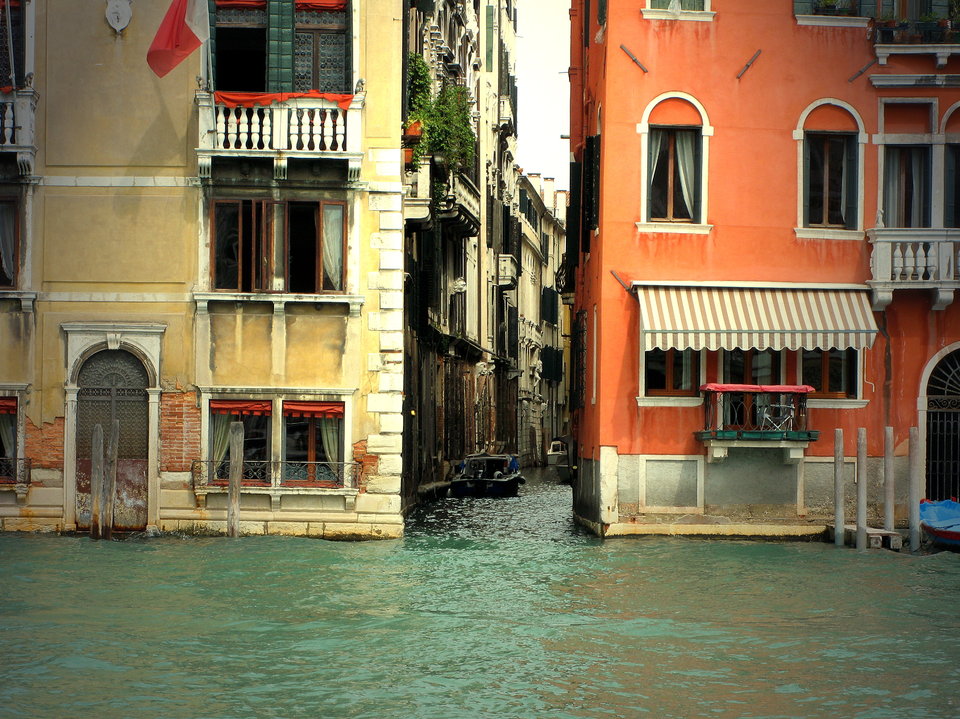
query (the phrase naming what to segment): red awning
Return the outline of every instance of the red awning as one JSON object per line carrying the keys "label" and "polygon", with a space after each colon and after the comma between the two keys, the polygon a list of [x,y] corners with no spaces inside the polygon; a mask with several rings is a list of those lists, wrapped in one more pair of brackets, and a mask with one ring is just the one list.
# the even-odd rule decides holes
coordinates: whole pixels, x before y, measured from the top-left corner
{"label": "red awning", "polygon": [[17,397],[0,397],[0,414],[17,414]]}
{"label": "red awning", "polygon": [[[344,10],[347,4],[347,0],[296,0],[296,9],[301,10],[310,10],[331,11]],[[266,8],[266,0],[216,0],[216,7],[237,8]]]}
{"label": "red awning", "polygon": [[739,384],[707,383],[700,387],[700,391],[713,392],[741,392],[756,393],[760,392],[785,394],[789,393],[802,394],[810,393],[815,391],[814,387],[807,385],[769,385]]}
{"label": "red awning", "polygon": [[354,98],[353,94],[341,94],[312,91],[295,93],[291,92],[271,93],[247,92],[219,92],[214,92],[214,98],[216,103],[232,108],[239,106],[251,108],[255,106],[267,106],[277,102],[282,102],[293,99],[304,98],[314,98],[325,99],[337,103],[341,110],[348,110]]}
{"label": "red awning", "polygon": [[270,416],[272,411],[272,401],[268,400],[210,400],[210,410],[212,414],[231,415],[247,415]]}
{"label": "red awning", "polygon": [[295,417],[308,417],[341,418],[344,416],[344,404],[340,402],[331,402],[285,401],[283,404],[283,412],[284,416]]}

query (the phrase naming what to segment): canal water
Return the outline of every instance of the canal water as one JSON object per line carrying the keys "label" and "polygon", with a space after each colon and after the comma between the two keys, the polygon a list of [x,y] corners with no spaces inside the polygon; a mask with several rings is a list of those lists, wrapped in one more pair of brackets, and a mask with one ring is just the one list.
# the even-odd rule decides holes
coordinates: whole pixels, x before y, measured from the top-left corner
{"label": "canal water", "polygon": [[912,556],[879,550],[863,553],[819,543],[771,543],[650,538],[598,541],[570,521],[570,490],[537,471],[517,499],[444,500],[415,512],[403,540],[353,544],[284,537],[204,538],[177,536],[100,543],[74,536],[0,535],[0,717],[221,719],[332,717],[356,719],[505,719],[623,717],[724,717],[951,718],[960,717],[960,618],[960,554]]}

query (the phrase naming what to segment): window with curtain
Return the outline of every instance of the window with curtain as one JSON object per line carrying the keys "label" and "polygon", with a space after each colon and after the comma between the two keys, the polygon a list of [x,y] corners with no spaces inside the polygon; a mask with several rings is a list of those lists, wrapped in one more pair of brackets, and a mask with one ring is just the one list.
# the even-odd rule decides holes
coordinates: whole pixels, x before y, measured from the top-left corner
{"label": "window with curtain", "polygon": [[645,352],[644,361],[645,395],[650,396],[696,396],[699,390],[700,366],[700,353],[689,348],[681,350],[671,348],[667,350],[653,350]]}
{"label": "window with curtain", "polygon": [[0,200],[0,288],[15,288],[17,280],[17,270],[19,263],[17,208],[17,202]]}
{"label": "window with curtain", "polygon": [[856,398],[858,393],[858,354],[856,350],[850,349],[811,350],[803,350],[801,360],[802,383],[815,387],[816,393],[812,396],[822,396],[838,398]]}
{"label": "window with curtain", "polygon": [[858,191],[857,182],[858,146],[855,135],[850,134],[808,132],[805,137],[804,149],[805,189],[804,205],[805,209],[805,227],[831,227],[856,229],[858,218]]}
{"label": "window with curtain", "polygon": [[17,455],[16,443],[17,413],[17,397],[0,397],[0,480],[16,480],[17,475],[15,459]]}
{"label": "window with curtain", "polygon": [[945,151],[944,205],[944,226],[954,228],[960,227],[960,182],[958,182],[958,170],[960,170],[960,145],[952,144],[946,146]]}
{"label": "window with curtain", "polygon": [[705,4],[705,0],[650,0],[649,7],[653,9],[682,10],[680,11],[703,11],[706,9]]}
{"label": "window with curtain", "polygon": [[349,3],[344,0],[240,0],[216,0],[213,46],[216,89],[223,91],[262,92],[304,92],[313,90],[336,93],[350,93],[352,89]]}
{"label": "window with curtain", "polygon": [[921,228],[930,226],[930,147],[923,145],[908,145],[906,146],[886,146],[884,150],[884,198],[883,219],[885,227],[906,228]]}
{"label": "window with curtain", "polygon": [[240,292],[266,292],[278,287],[286,292],[310,294],[328,292],[342,292],[345,288],[346,205],[343,201],[297,202],[276,202],[268,200],[216,200],[213,211],[213,289]]}
{"label": "window with curtain", "polygon": [[701,145],[700,129],[690,128],[652,127],[649,136],[649,183],[648,192],[649,220],[654,221],[679,222],[699,222]]}
{"label": "window with curtain", "polygon": [[213,476],[218,480],[228,480],[231,457],[229,436],[231,423],[240,422],[244,428],[242,480],[246,483],[270,483],[271,429],[272,402],[268,400],[210,400],[210,458],[213,463]]}
{"label": "window with curtain", "polygon": [[[750,349],[735,349],[723,351],[722,374],[722,383],[736,384],[768,385],[781,383],[781,352],[771,349],[764,350]],[[759,426],[763,410],[773,397],[747,393],[726,393],[724,409],[725,426]]]}
{"label": "window with curtain", "polygon": [[340,402],[307,402],[285,401],[283,405],[284,436],[283,477],[285,481],[343,484],[344,440],[344,404]]}

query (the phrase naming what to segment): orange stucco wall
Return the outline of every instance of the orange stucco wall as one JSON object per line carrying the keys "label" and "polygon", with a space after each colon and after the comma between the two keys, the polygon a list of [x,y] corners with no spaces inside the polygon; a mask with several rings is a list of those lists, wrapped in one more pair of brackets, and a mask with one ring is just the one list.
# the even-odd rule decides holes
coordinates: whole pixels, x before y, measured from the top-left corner
{"label": "orange stucco wall", "polygon": [[[714,0],[712,22],[643,19],[646,0],[609,0],[606,27],[596,25],[596,2],[592,3],[588,49],[583,45],[583,0],[573,0],[571,12],[571,151],[580,159],[585,136],[601,131],[602,141],[600,228],[580,261],[577,304],[589,316],[585,408],[579,415],[579,439],[584,456],[595,456],[600,445],[616,445],[620,454],[703,454],[704,448],[691,434],[703,425],[702,407],[638,407],[640,354],[638,304],[617,280],[691,280],[865,284],[870,278],[870,247],[865,230],[874,227],[878,204],[878,169],[881,98],[938,97],[935,130],[960,99],[960,88],[877,88],[870,81],[871,75],[960,73],[960,59],[950,58],[947,67],[936,70],[934,55],[892,56],[886,66],[876,64],[851,81],[853,75],[877,58],[866,28],[800,26],[793,14],[792,3]],[[854,454],[856,427],[868,427],[871,455],[882,454],[883,426],[894,425],[901,455],[910,426],[918,424],[917,401],[923,369],[938,350],[960,341],[960,300],[934,313],[929,291],[897,291],[886,312],[875,315],[880,332],[862,367],[864,408],[811,409],[811,425],[827,438],[810,446],[809,455],[831,455],[833,428],[845,428],[848,454]],[[669,92],[691,98],[702,107],[712,131],[705,181],[708,234],[660,233],[640,229],[643,155],[638,125],[655,99]],[[799,239],[793,229],[798,226],[800,152],[796,129],[856,131],[863,124],[862,236],[858,239]],[[930,105],[889,106],[884,118],[886,132],[915,132]],[[692,102],[675,98],[650,114],[651,123],[699,124],[701,119]],[[787,352],[785,381],[797,380],[796,358]],[[707,382],[717,379],[717,354],[707,354]],[[801,126],[804,111],[825,98],[836,102],[810,112]],[[645,73],[620,46],[625,46],[649,70]],[[738,78],[738,74],[759,49],[755,62]],[[594,338],[593,308],[597,308],[598,332]],[[960,112],[947,125],[960,127]]]}

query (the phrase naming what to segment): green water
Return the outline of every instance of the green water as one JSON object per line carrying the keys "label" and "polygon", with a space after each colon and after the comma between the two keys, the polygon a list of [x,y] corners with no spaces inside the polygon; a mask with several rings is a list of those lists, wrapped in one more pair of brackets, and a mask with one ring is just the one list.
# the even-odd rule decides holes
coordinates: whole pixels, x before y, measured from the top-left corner
{"label": "green water", "polygon": [[912,556],[880,551],[863,553],[822,544],[774,544],[661,539],[599,541],[579,531],[569,520],[570,488],[533,481],[516,500],[447,500],[416,512],[402,541],[354,544],[276,537],[228,539],[175,537],[99,543],[78,537],[0,535],[0,717],[182,718],[325,717],[421,719],[579,717],[800,717],[885,718],[958,717],[960,554]]}

